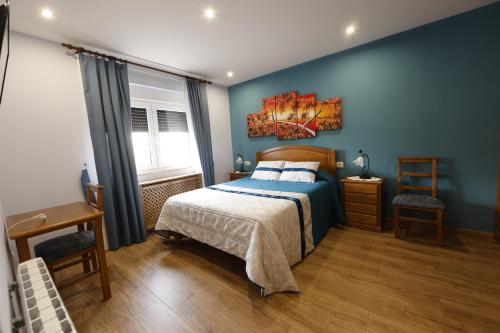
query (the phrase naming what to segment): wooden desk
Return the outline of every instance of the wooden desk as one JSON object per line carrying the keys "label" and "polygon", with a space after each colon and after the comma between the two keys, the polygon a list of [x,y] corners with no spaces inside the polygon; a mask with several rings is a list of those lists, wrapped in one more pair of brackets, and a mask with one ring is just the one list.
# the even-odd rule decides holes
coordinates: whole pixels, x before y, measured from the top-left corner
{"label": "wooden desk", "polygon": [[104,298],[109,299],[111,295],[103,238],[102,227],[102,220],[103,212],[92,207],[83,202],[78,202],[69,204],[25,213],[9,216],[6,220],[8,229],[18,222],[40,214],[44,214],[48,217],[45,222],[41,221],[33,221],[25,222],[14,227],[7,232],[10,239],[15,240],[18,253],[19,261],[22,262],[29,260],[31,257],[28,243],[28,239],[35,236],[78,225],[85,222],[93,224],[93,229],[95,233],[98,261],[99,261],[101,281],[103,288]]}

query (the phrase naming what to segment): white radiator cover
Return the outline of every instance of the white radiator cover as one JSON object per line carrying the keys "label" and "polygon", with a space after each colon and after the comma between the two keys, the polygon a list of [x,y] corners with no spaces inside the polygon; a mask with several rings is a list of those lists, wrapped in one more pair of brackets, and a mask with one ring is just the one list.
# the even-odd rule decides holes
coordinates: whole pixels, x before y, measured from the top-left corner
{"label": "white radiator cover", "polygon": [[19,264],[17,270],[17,279],[24,316],[25,326],[27,332],[42,333],[53,333],[64,332],[62,333],[77,332],[45,264],[41,258],[36,258]]}

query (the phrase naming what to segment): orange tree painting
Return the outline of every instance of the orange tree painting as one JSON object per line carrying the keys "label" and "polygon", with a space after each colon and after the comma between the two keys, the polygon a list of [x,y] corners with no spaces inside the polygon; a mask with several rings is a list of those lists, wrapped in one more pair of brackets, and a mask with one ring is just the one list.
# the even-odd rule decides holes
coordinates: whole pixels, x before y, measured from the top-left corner
{"label": "orange tree painting", "polygon": [[316,101],[316,94],[311,94],[300,96],[294,91],[275,96],[268,97],[262,99],[262,111],[247,115],[248,137],[272,136],[275,135],[281,140],[285,140],[316,137],[316,131],[340,129],[341,127],[342,110],[340,97],[320,101]]}
{"label": "orange tree painting", "polygon": [[323,101],[319,101],[316,106],[315,116],[317,120],[317,128],[319,131],[339,129],[341,128],[341,115],[342,117],[341,108],[341,98],[332,98]]}
{"label": "orange tree painting", "polygon": [[302,96],[298,96],[297,101],[297,106],[296,110],[297,116],[297,138],[310,138],[316,136],[316,119],[315,115],[316,97],[315,93]]}
{"label": "orange tree painting", "polygon": [[290,92],[280,95],[276,96],[276,123],[277,127],[276,134],[278,138],[282,140],[297,139],[297,116],[296,112],[297,102],[297,92]]}
{"label": "orange tree painting", "polygon": [[273,95],[273,97],[264,98],[262,101],[262,111],[257,113],[249,114],[247,116],[247,120],[248,136],[251,137],[272,136],[276,135],[276,115],[275,111],[276,105],[276,99]]}

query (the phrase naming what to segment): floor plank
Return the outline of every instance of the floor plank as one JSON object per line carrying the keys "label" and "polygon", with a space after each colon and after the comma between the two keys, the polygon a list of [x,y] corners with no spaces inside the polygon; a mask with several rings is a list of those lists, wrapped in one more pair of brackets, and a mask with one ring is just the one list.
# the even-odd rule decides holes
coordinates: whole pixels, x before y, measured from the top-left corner
{"label": "floor plank", "polygon": [[[259,294],[259,289],[246,278],[244,261],[195,241],[188,241],[178,245],[163,241],[157,235],[150,235],[147,241],[107,253],[113,297],[103,303],[98,277],[94,276],[60,292],[79,332],[338,332],[500,332],[500,245],[484,238],[466,234],[454,234],[443,248],[412,241],[394,239],[391,233],[371,233],[359,229],[331,229],[315,251],[292,269],[301,289],[300,293],[282,293],[263,298]],[[66,277],[80,268],[75,268],[56,274],[56,279]]]}

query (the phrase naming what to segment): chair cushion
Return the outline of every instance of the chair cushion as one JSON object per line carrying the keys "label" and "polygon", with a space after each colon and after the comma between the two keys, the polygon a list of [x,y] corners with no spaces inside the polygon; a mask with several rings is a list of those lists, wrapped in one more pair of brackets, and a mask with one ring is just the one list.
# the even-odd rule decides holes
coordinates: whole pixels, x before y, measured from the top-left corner
{"label": "chair cushion", "polygon": [[34,250],[36,257],[42,257],[46,263],[52,262],[61,258],[75,253],[86,248],[89,248],[95,245],[95,239],[94,232],[90,231],[81,231],[56,237],[38,244],[34,248]]}
{"label": "chair cushion", "polygon": [[401,205],[413,207],[423,208],[427,208],[444,209],[445,207],[443,203],[438,199],[434,197],[428,195],[416,194],[401,194],[396,196],[393,200],[393,204],[397,205]]}

